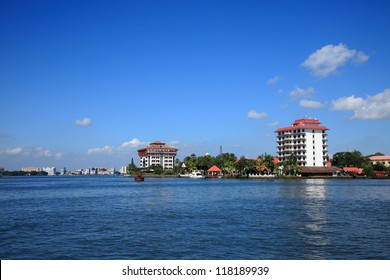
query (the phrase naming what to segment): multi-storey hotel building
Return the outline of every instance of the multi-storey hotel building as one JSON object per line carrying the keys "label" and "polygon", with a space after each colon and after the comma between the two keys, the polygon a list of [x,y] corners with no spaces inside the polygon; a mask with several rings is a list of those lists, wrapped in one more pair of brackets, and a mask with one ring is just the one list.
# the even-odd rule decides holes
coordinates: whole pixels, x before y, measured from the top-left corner
{"label": "multi-storey hotel building", "polygon": [[146,147],[138,150],[138,154],[140,158],[140,168],[146,168],[159,165],[163,167],[163,169],[173,169],[176,155],[178,150],[177,148],[169,146],[159,141],[157,141],[152,143]]}
{"label": "multi-storey hotel building", "polygon": [[278,157],[280,162],[287,161],[292,154],[296,156],[298,161],[298,166],[306,166],[321,167],[326,165],[328,155],[327,144],[327,132],[328,128],[320,125],[321,123],[316,119],[303,119],[295,120],[293,124],[290,127],[280,128],[276,130],[277,135],[278,151]]}

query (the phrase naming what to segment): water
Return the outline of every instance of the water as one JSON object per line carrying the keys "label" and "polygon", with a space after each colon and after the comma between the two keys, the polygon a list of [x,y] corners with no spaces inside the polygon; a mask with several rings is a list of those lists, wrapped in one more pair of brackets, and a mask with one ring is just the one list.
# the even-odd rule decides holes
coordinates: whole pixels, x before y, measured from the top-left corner
{"label": "water", "polygon": [[334,180],[307,179],[297,180],[203,180],[181,179],[147,179],[142,183],[135,183],[132,178],[114,177],[3,177],[0,182],[0,259],[305,259],[390,259],[390,180]]}

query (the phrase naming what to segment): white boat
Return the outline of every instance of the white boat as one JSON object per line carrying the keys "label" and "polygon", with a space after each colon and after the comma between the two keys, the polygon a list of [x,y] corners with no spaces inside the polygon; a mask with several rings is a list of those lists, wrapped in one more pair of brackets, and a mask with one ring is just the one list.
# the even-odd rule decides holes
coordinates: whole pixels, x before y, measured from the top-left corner
{"label": "white boat", "polygon": [[185,178],[193,178],[198,179],[205,178],[205,177],[202,173],[201,171],[193,171],[193,172],[186,174],[181,174],[178,176]]}
{"label": "white boat", "polygon": [[189,174],[189,178],[205,178],[205,176],[199,171],[193,171],[193,172]]}

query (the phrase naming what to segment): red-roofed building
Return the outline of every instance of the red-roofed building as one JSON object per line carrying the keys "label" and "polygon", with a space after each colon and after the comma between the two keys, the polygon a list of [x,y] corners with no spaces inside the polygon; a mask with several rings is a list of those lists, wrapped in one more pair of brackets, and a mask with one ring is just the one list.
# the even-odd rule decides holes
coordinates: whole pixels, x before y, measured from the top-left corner
{"label": "red-roofed building", "polygon": [[370,159],[371,163],[375,165],[375,164],[380,163],[386,166],[387,167],[389,167],[390,165],[390,155],[385,155],[383,156],[374,156],[370,157]]}
{"label": "red-roofed building", "polygon": [[140,158],[140,168],[146,168],[159,165],[163,167],[163,169],[173,169],[176,155],[177,155],[178,149],[174,147],[169,146],[162,142],[158,141],[152,143],[146,147],[138,150],[138,154]]}
{"label": "red-roofed building", "polygon": [[209,169],[208,169],[207,173],[208,171],[208,176],[214,178],[222,177],[223,173],[222,175],[222,170],[218,167],[215,165],[213,166]]}
{"label": "red-roofed building", "polygon": [[389,172],[385,171],[374,171],[376,177],[381,178],[389,177]]}
{"label": "red-roofed building", "polygon": [[364,173],[364,172],[362,168],[352,167],[345,167],[344,166],[343,171],[351,174],[359,175],[363,175]]}
{"label": "red-roofed building", "polygon": [[322,126],[318,119],[304,118],[306,119],[301,119],[295,120],[291,126],[277,129],[275,132],[277,133],[278,155],[279,162],[287,161],[291,155],[295,155],[297,158],[299,166],[320,167],[326,166],[328,154],[327,145],[327,130],[329,130],[326,126]]}

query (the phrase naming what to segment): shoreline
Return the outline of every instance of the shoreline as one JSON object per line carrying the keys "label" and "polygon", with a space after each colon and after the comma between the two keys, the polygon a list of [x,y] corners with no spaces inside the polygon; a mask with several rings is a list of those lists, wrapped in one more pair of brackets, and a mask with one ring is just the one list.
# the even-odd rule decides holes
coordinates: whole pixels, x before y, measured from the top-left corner
{"label": "shoreline", "polygon": [[[201,179],[207,179],[216,180],[220,179],[227,180],[237,179],[242,180],[273,180],[277,179],[284,180],[294,180],[317,179],[346,179],[350,180],[355,179],[362,179],[367,180],[371,179],[376,180],[383,180],[390,179],[390,176],[384,177],[372,177],[334,176],[284,176],[266,177],[268,176],[260,177],[229,177],[215,178],[207,177]],[[0,176],[0,179],[13,178],[19,177],[40,178],[46,177],[49,178],[79,177],[113,177],[134,178],[136,177],[135,173],[134,175],[53,175],[17,175],[4,175]],[[181,177],[177,174],[169,175],[159,174],[161,175],[153,174],[141,174],[145,178],[149,178],[172,179],[190,179],[188,178]],[[202,180],[200,179],[191,179],[194,180]]]}
{"label": "shoreline", "polygon": [[[169,178],[187,179],[198,180],[207,179],[216,180],[220,179],[227,180],[237,179],[242,180],[260,180],[289,179],[293,180],[304,179],[390,179],[390,176],[386,177],[355,177],[349,176],[351,177],[343,176],[314,176],[310,177],[294,176],[286,176],[264,177],[230,177],[214,178],[208,177],[200,179],[196,179],[180,177],[180,176],[176,174],[174,175],[163,175],[147,174],[143,174],[141,175],[145,178],[160,178],[165,179],[163,178],[171,179]],[[120,176],[132,178],[136,177],[136,175],[117,175]]]}

